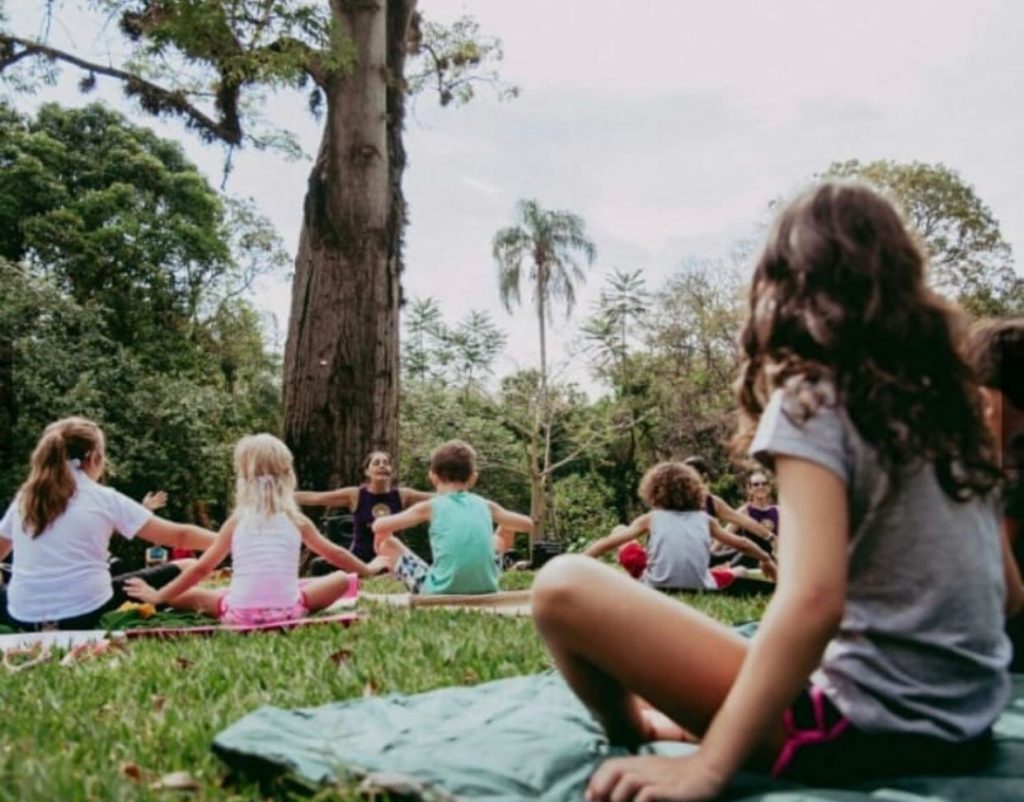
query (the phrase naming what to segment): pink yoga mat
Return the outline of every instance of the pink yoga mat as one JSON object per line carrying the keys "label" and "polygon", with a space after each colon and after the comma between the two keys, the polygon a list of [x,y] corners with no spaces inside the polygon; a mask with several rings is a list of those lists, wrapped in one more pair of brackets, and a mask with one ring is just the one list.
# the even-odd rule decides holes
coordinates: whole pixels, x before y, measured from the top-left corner
{"label": "pink yoga mat", "polygon": [[140,638],[169,638],[196,635],[210,635],[223,632],[247,633],[260,631],[289,630],[311,625],[328,624],[336,624],[346,627],[358,619],[358,612],[349,611],[329,616],[308,617],[286,621],[249,625],[227,625],[213,624],[188,627],[170,627],[132,628],[124,630],[122,634],[129,639]]}

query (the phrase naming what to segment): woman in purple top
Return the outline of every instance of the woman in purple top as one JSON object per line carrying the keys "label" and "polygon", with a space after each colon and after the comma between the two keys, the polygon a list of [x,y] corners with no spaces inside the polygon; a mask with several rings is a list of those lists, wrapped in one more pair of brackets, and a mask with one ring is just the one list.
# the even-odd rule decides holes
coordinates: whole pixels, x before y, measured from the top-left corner
{"label": "woman in purple top", "polygon": [[[779,530],[779,512],[772,500],[770,483],[765,473],[756,470],[748,479],[748,501],[740,507],[739,511],[757,522],[771,533],[771,538],[765,538],[762,534],[733,526],[728,527],[758,544],[764,550],[773,554]],[[741,553],[730,563],[734,567],[742,566],[752,568],[758,567],[757,562],[748,559]]]}
{"label": "woman in purple top", "polygon": [[354,535],[350,550],[360,559],[367,561],[374,559],[372,524],[379,517],[396,513],[415,503],[429,499],[432,494],[405,487],[392,487],[393,466],[390,455],[382,451],[373,451],[368,454],[363,463],[365,482],[358,486],[350,486],[322,492],[298,491],[295,495],[296,502],[302,506],[346,507],[353,512]]}

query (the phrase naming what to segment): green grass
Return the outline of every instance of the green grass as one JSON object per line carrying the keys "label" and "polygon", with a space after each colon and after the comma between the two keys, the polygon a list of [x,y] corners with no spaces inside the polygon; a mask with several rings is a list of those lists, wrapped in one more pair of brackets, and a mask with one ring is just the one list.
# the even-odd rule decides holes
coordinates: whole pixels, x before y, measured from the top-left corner
{"label": "green grass", "polygon": [[[418,692],[449,685],[474,683],[544,670],[550,665],[530,620],[460,611],[412,610],[376,605],[369,607],[368,618],[347,629],[328,626],[250,636],[223,634],[208,638],[132,641],[122,655],[63,668],[54,660],[17,674],[0,676],[0,800],[254,800],[263,799],[253,785],[222,785],[226,770],[209,749],[215,733],[262,704],[289,707],[318,705],[371,693]],[[730,624],[759,617],[764,602],[703,596],[687,597],[685,601]],[[189,797],[148,788],[150,782],[173,771],[186,771],[199,781],[202,789]],[[506,574],[502,586],[519,588],[530,584],[532,573]],[[367,590],[390,593],[398,590],[389,579],[368,581]],[[136,783],[122,773],[124,764],[139,766],[146,782]],[[316,799],[355,799],[343,790],[318,793]]]}

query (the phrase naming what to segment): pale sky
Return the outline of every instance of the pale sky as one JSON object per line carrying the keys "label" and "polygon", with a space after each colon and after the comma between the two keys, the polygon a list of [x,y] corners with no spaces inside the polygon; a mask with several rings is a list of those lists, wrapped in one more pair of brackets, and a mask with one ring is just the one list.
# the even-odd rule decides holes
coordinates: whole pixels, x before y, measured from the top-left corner
{"label": "pale sky", "polygon": [[[1024,259],[1024,3],[1013,0],[869,0],[854,4],[828,0],[721,1],[659,0],[419,0],[423,14],[440,22],[471,12],[486,32],[504,40],[503,76],[523,91],[519,99],[499,104],[485,87],[468,107],[441,109],[426,95],[412,106],[405,139],[410,161],[404,184],[411,218],[406,235],[404,286],[406,297],[435,296],[451,322],[472,309],[487,309],[511,337],[499,374],[537,360],[535,323],[528,307],[510,318],[500,306],[490,244],[496,230],[511,223],[516,200],[535,197],[545,207],[568,209],[584,217],[599,254],[574,324],[555,328],[556,353],[566,344],[611,268],[642,269],[655,287],[687,257],[724,255],[732,242],[756,232],[769,200],[795,192],[836,159],[942,162],[960,173],[992,209],[1021,269]],[[271,153],[238,153],[228,191],[253,197],[295,251],[309,162],[287,162]],[[315,153],[320,129],[304,112],[304,99],[280,99],[272,105],[279,122],[298,132],[307,152]],[[200,145],[178,123],[158,124],[134,114],[134,119],[182,141],[190,155],[220,183],[221,151]],[[268,282],[253,300],[285,324],[289,301],[286,283]],[[77,31],[75,20],[63,20],[53,41]],[[14,0],[12,11],[38,7],[40,0]],[[81,102],[66,90],[54,90],[60,102]]]}

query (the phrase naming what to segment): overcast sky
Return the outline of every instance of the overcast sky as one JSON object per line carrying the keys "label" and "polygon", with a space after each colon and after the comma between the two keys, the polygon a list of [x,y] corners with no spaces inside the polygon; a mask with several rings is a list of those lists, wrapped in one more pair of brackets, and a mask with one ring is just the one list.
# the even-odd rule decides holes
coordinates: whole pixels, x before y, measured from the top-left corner
{"label": "overcast sky", "polygon": [[[518,99],[500,104],[484,89],[468,107],[440,109],[427,95],[417,99],[406,128],[409,165],[404,186],[411,211],[406,240],[404,286],[407,297],[434,296],[452,322],[473,308],[489,310],[510,335],[508,355],[498,372],[533,363],[537,353],[535,325],[528,309],[511,318],[500,307],[490,243],[496,230],[511,223],[516,200],[534,197],[547,207],[568,209],[583,216],[599,253],[577,322],[611,268],[643,269],[654,287],[687,257],[727,253],[731,243],[756,231],[770,199],[794,192],[836,159],[942,162],[960,173],[994,212],[1021,268],[1024,241],[1024,3],[1013,0],[863,0],[855,4],[817,0],[728,1],[649,0],[419,0],[423,14],[441,22],[469,12],[504,44],[503,76],[523,91]],[[309,162],[287,162],[271,153],[241,153],[227,190],[254,198],[295,251]],[[280,123],[298,131],[307,152],[315,153],[320,127],[303,114],[304,101],[279,100],[273,107]],[[154,126],[179,140],[218,183],[222,152],[198,145],[178,124]],[[288,310],[288,287],[279,281],[262,288],[255,302],[276,314],[283,329]],[[77,33],[76,20],[65,19],[53,39]],[[556,348],[570,340],[573,326],[556,326]],[[14,10],[40,5],[41,0],[14,0]]]}

